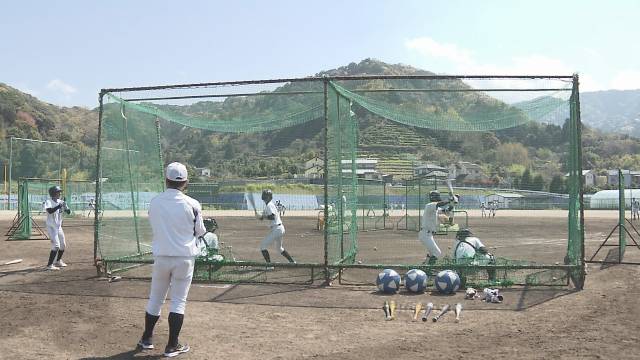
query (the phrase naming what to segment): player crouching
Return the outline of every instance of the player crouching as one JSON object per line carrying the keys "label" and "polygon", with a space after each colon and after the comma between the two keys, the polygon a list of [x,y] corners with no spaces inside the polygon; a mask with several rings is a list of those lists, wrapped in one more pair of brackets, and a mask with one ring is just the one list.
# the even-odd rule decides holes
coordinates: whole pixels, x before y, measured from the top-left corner
{"label": "player crouching", "polygon": [[265,204],[267,206],[261,215],[256,217],[260,220],[266,219],[270,220],[270,231],[262,241],[260,247],[263,257],[267,263],[271,263],[270,255],[267,249],[269,245],[275,242],[282,256],[283,256],[291,263],[295,263],[295,261],[284,248],[283,243],[283,238],[285,233],[285,229],[277,209],[275,205],[272,201],[273,195],[272,191],[267,189],[268,190],[263,190],[261,197]]}
{"label": "player crouching", "polygon": [[[454,249],[454,256],[457,262],[472,265],[490,265],[495,264],[495,259],[493,255],[489,253],[484,245],[479,238],[474,236],[470,229],[460,229],[456,234],[456,241]],[[487,270],[489,281],[495,281],[496,277],[496,269],[489,269]],[[465,281],[464,276],[461,276],[461,280]]]}

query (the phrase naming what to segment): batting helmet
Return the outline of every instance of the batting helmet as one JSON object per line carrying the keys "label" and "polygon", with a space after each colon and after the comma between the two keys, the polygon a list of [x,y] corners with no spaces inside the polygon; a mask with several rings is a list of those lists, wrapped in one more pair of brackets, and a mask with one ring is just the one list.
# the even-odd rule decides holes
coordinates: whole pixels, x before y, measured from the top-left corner
{"label": "batting helmet", "polygon": [[48,192],[50,196],[54,196],[57,193],[61,193],[62,191],[61,187],[59,186],[53,186],[48,189]]}
{"label": "batting helmet", "polygon": [[430,201],[441,201],[441,197],[439,192],[436,190],[434,190],[429,193],[429,197]]}
{"label": "batting helmet", "polygon": [[266,189],[262,191],[261,199],[266,202],[270,201],[272,199],[273,195],[272,191],[270,189]]}
{"label": "batting helmet", "polygon": [[459,239],[464,239],[473,235],[473,234],[469,228],[464,228],[457,231],[456,236]]}
{"label": "batting helmet", "polygon": [[217,231],[218,225],[215,219],[213,218],[204,218],[203,221],[205,227],[208,232],[215,232],[216,229]]}

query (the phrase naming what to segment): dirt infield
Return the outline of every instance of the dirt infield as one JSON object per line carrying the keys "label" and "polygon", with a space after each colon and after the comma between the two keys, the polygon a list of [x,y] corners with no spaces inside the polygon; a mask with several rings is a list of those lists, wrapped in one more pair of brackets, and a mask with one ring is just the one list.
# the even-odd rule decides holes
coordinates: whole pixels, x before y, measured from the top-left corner
{"label": "dirt infield", "polygon": [[[634,359],[640,354],[640,310],[636,305],[640,292],[640,267],[615,266],[604,269],[591,265],[584,291],[574,291],[570,288],[513,288],[504,290],[505,302],[501,304],[485,304],[478,301],[464,301],[462,293],[446,297],[433,294],[383,296],[376,293],[373,286],[241,285],[213,284],[195,284],[190,293],[182,339],[194,348],[184,359],[332,359],[501,358],[597,358]],[[49,248],[49,241],[5,241],[0,252],[0,263],[17,258],[25,259],[19,264],[0,266],[0,304],[4,310],[0,323],[0,343],[3,347],[2,359],[101,359],[158,358],[167,339],[166,316],[161,317],[154,340],[159,349],[146,353],[135,352],[134,346],[142,331],[144,309],[149,286],[146,280],[127,280],[111,283],[97,277],[92,262],[92,227],[66,228],[70,245],[65,257],[70,266],[59,272],[42,272]],[[539,216],[523,221],[499,212],[494,223],[472,216],[470,224],[497,253],[526,252],[543,261],[561,260],[566,246],[566,220],[559,216]],[[420,248],[413,232],[377,231],[362,234],[359,256],[365,259],[383,255],[404,259],[413,247]],[[220,216],[222,234],[239,254],[259,260],[257,248],[263,229],[247,228],[252,222]],[[313,231],[313,218],[286,218],[287,244],[295,257],[315,257],[315,247],[321,236]],[[437,323],[411,322],[412,307],[418,302],[434,302],[436,307],[461,302],[464,306],[461,323],[455,324],[451,313]],[[590,255],[615,224],[615,220],[598,216],[586,218],[586,252]],[[391,298],[400,305],[398,320],[384,321],[380,305]],[[628,259],[640,258],[640,250],[627,248]],[[5,232],[10,221],[0,221],[0,230]],[[386,243],[403,245],[383,249]],[[443,239],[441,247],[448,248],[448,240]]]}

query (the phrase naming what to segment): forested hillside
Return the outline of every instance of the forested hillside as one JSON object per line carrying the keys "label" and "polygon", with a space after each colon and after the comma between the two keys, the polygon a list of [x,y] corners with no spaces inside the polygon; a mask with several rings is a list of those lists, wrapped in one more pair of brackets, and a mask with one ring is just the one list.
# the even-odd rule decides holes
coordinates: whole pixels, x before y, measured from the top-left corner
{"label": "forested hillside", "polygon": [[[566,170],[567,132],[564,128],[564,119],[555,119],[555,124],[530,123],[515,128],[491,132],[470,133],[437,131],[401,125],[379,117],[358,106],[352,108],[358,120],[358,157],[378,158],[378,170],[401,177],[410,175],[412,166],[421,163],[449,166],[459,161],[479,163],[491,183],[559,191],[559,182]],[[164,158],[186,162],[191,167],[209,167],[217,180],[265,177],[286,178],[302,173],[304,161],[322,153],[324,123],[322,117],[304,124],[262,133],[216,133],[206,130],[189,128],[175,123],[164,122],[162,127]],[[0,148],[0,161],[6,162],[8,158],[8,136],[63,142],[65,146],[65,165],[76,178],[90,178],[94,176],[95,153],[97,130],[97,112],[77,107],[63,108],[45,103],[0,83],[0,136],[4,139]],[[321,96],[291,97],[262,96],[254,98],[235,97],[219,101],[199,101],[189,105],[164,107],[168,112],[217,118],[246,118],[256,114],[278,115],[278,111],[289,113],[323,103]],[[607,134],[585,127],[583,134],[584,168],[600,171],[616,167],[640,169],[640,141],[628,135]],[[453,92],[419,97],[410,93],[385,95],[389,103],[418,111],[462,111],[500,107],[503,103],[486,95]],[[370,58],[357,63],[324,72],[315,75],[414,75],[431,73],[404,65],[390,65]],[[314,85],[293,83],[285,85],[272,91],[298,91],[321,90]],[[406,81],[396,85],[409,88],[420,85]],[[50,176],[36,173],[13,176]],[[456,87],[466,87],[465,83],[457,83]],[[374,85],[362,82],[359,87]],[[44,169],[45,165],[34,167]]]}

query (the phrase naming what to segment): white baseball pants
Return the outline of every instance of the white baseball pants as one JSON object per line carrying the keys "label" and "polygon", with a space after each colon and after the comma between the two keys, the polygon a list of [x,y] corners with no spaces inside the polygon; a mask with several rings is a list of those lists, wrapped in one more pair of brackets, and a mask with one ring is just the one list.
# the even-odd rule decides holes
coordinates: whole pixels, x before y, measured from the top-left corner
{"label": "white baseball pants", "polygon": [[65,250],[66,246],[65,236],[62,227],[47,226],[47,230],[51,243],[51,250]]}
{"label": "white baseball pants", "polygon": [[279,225],[271,228],[270,232],[267,235],[262,241],[260,245],[260,250],[268,250],[268,246],[275,242],[278,248],[280,253],[281,253],[285,250],[283,244],[283,237],[285,233],[285,229],[283,225]]}
{"label": "white baseball pants", "polygon": [[419,233],[419,239],[427,249],[431,255],[439,258],[441,257],[442,253],[434,239],[432,232],[427,231],[423,229]]}
{"label": "white baseball pants", "polygon": [[156,256],[154,260],[150,293],[146,310],[150,315],[159,316],[161,312],[161,308],[164,303],[168,293],[171,299],[170,306],[170,312],[184,314],[186,305],[187,296],[191,285],[195,261],[195,257]]}

